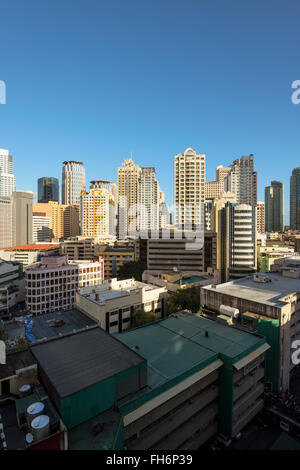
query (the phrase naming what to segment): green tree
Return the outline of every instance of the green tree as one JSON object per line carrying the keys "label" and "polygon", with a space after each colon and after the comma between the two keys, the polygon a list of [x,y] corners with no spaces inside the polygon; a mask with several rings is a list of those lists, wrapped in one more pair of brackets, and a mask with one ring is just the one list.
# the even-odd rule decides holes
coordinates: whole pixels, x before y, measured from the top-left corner
{"label": "green tree", "polygon": [[170,295],[167,302],[168,313],[174,313],[183,310],[187,309],[193,312],[199,312],[200,308],[200,286],[194,286],[192,287],[179,289],[175,292]]}
{"label": "green tree", "polygon": [[119,268],[118,276],[117,274],[118,279],[122,280],[123,279],[128,279],[133,277],[138,281],[142,281],[142,276],[143,272],[147,269],[147,265],[143,262],[139,261],[136,262],[127,262],[123,264],[124,265]]}
{"label": "green tree", "polygon": [[145,325],[154,321],[157,320],[157,315],[153,312],[146,312],[138,310],[131,315],[131,327],[133,328]]}

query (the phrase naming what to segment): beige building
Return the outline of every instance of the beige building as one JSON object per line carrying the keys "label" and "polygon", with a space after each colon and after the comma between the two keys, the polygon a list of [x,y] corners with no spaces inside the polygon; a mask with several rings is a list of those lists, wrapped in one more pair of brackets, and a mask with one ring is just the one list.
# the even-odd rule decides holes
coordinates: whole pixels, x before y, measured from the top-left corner
{"label": "beige building", "polygon": [[37,217],[50,217],[51,238],[58,240],[70,237],[74,237],[80,234],[79,219],[79,210],[78,206],[74,205],[69,205],[59,204],[55,201],[51,201],[47,203],[33,203],[33,215]]}
{"label": "beige building", "polygon": [[264,234],[265,232],[265,206],[264,202],[258,201],[257,204],[256,219],[257,217],[257,233]]}
{"label": "beige building", "polygon": [[14,246],[15,245],[31,244],[33,240],[32,221],[32,207],[33,193],[20,191],[16,191],[12,193],[12,232],[13,238],[12,242]]}
{"label": "beige building", "polygon": [[61,254],[67,254],[69,260],[93,260],[96,255],[97,255],[98,251],[98,244],[96,243],[94,238],[90,237],[83,237],[72,237],[68,239],[61,243],[60,248]]}
{"label": "beige building", "polygon": [[44,313],[57,311],[63,309],[71,309],[75,302],[75,294],[78,288],[84,286],[96,286],[102,283],[103,277],[103,262],[100,258],[98,262],[82,261],[72,261],[68,262],[68,257],[65,255],[55,257],[51,256],[43,258],[40,264],[28,268],[25,273],[26,287],[26,308],[35,315]]}
{"label": "beige building", "polygon": [[123,162],[122,166],[118,168],[118,206],[119,212],[118,217],[119,229],[118,227],[119,235],[118,239],[124,239],[131,232],[135,232],[137,229],[137,214],[138,192],[138,183],[141,171],[140,167],[134,164],[133,159],[128,159]]}
{"label": "beige building", "polygon": [[11,246],[13,242],[12,231],[12,201],[10,197],[0,197],[0,249]]}
{"label": "beige building", "polygon": [[205,199],[216,199],[220,197],[221,193],[225,192],[224,191],[224,181],[226,177],[227,177],[230,171],[230,168],[225,168],[222,166],[218,166],[216,169],[216,181],[213,181],[205,182]]}
{"label": "beige building", "polygon": [[6,261],[16,261],[22,264],[24,268],[32,264],[37,262],[43,256],[54,256],[59,255],[59,245],[54,243],[48,244],[40,243],[38,244],[22,245],[11,247],[6,248],[0,251],[0,258]]}
{"label": "beige building", "polygon": [[102,286],[81,288],[76,294],[76,308],[98,322],[100,327],[111,334],[124,331],[130,327],[131,314],[139,310],[155,312],[159,318],[165,316],[166,308],[167,290],[163,287],[158,287],[136,281],[132,278],[126,280],[118,281],[114,278],[103,282]]}
{"label": "beige building", "polygon": [[82,162],[74,161],[63,161],[62,178],[62,204],[67,205],[75,205],[79,206],[81,193],[83,191],[85,191],[85,170],[84,166]]}
{"label": "beige building", "polygon": [[183,154],[174,155],[174,203],[175,207],[174,216],[175,218],[174,223],[175,227],[182,228],[183,225],[189,226],[187,225],[198,226],[205,221],[202,218],[204,214],[205,188],[205,154],[197,154],[195,150],[191,148],[187,148]]}

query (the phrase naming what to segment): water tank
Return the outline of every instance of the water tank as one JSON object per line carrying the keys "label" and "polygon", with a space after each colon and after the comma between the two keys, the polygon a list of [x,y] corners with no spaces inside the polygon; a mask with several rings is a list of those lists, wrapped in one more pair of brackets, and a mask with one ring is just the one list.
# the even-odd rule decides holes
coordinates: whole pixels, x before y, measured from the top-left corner
{"label": "water tank", "polygon": [[224,314],[224,315],[236,318],[240,317],[239,316],[239,309],[231,307],[232,306],[222,305],[221,304],[220,309],[219,307],[220,313]]}
{"label": "water tank", "polygon": [[32,404],[27,408],[27,419],[28,425],[30,425],[33,419],[40,415],[42,415],[44,411],[44,404],[41,402],[36,402]]}
{"label": "water tank", "polygon": [[29,384],[26,384],[22,385],[19,389],[19,394],[22,398],[23,397],[27,396],[31,394],[31,385]]}
{"label": "water tank", "polygon": [[32,433],[27,433],[25,437],[26,443],[28,446],[32,444],[33,442],[33,438],[34,440]]}
{"label": "water tank", "polygon": [[39,441],[49,436],[50,432],[50,420],[48,416],[46,415],[39,415],[32,420],[31,424],[31,428],[33,436],[35,441]]}

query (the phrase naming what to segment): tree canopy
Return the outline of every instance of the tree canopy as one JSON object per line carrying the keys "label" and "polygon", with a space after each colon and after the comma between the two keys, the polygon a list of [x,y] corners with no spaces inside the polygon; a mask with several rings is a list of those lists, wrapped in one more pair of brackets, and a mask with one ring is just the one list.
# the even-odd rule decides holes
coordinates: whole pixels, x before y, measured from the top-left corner
{"label": "tree canopy", "polygon": [[168,309],[168,313],[174,313],[183,310],[188,309],[194,313],[199,312],[200,308],[200,287],[198,286],[191,287],[179,289],[175,292],[170,294],[167,303]]}
{"label": "tree canopy", "polygon": [[122,280],[123,279],[128,279],[133,277],[138,281],[142,281],[142,276],[143,272],[147,269],[147,265],[143,262],[139,261],[135,262],[127,262],[122,265],[119,269],[118,276],[117,274],[118,279]]}
{"label": "tree canopy", "polygon": [[131,327],[133,328],[145,325],[145,324],[150,323],[156,320],[157,320],[157,315],[153,312],[148,312],[140,311],[141,310],[134,312],[131,317]]}

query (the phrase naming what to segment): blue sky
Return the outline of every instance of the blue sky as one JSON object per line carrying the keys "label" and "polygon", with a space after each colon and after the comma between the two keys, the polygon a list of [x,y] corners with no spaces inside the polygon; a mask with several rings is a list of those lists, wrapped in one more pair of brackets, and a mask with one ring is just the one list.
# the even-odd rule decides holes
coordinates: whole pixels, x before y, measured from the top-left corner
{"label": "blue sky", "polygon": [[171,203],[173,196],[173,155],[192,147],[206,155],[207,180],[214,179],[215,167],[220,164],[228,165],[236,158],[253,153],[258,174],[258,194],[261,201],[264,197],[264,186],[274,178],[285,183],[285,205],[288,212],[289,180],[292,169],[300,164],[300,106],[291,103],[291,83],[300,78],[300,4],[298,0],[283,1],[273,0],[206,0],[125,0],[66,0],[62,1],[11,0],[1,4],[0,51],[0,79],[7,83],[7,104],[0,106],[0,147],[9,149],[14,156],[17,189],[36,191],[36,179],[42,176],[61,176],[61,162],[66,159],[77,159],[85,162],[87,181],[94,178],[116,180],[118,165],[132,153],[136,164],[156,166],[159,183],[166,194],[167,202]]}

